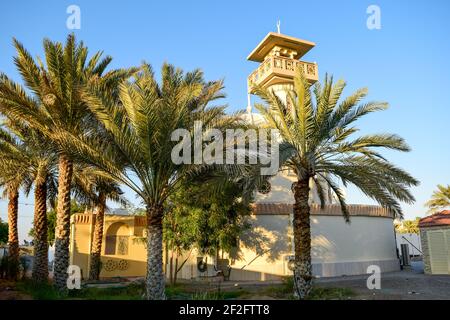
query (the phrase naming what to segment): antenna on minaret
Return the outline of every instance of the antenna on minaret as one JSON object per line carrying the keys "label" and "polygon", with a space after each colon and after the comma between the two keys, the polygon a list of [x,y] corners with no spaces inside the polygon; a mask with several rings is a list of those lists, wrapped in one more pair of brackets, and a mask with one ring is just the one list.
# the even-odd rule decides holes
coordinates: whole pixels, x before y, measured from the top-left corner
{"label": "antenna on minaret", "polygon": [[277,22],[277,31],[279,35],[281,33],[280,30],[281,21],[279,19]]}

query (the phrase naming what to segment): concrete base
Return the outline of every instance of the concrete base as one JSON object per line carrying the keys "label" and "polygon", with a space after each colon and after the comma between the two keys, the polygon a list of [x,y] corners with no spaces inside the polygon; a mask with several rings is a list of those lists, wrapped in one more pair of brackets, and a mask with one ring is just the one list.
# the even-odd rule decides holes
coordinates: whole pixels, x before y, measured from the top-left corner
{"label": "concrete base", "polygon": [[[393,260],[382,260],[366,261],[348,262],[326,263],[313,263],[313,275],[316,277],[331,277],[346,276],[367,274],[367,268],[372,265],[380,266],[380,272],[386,272],[399,271],[400,267],[399,260],[395,259]],[[254,271],[246,269],[235,269],[233,268],[230,275],[230,281],[267,281],[280,280],[287,276],[291,276],[291,273],[284,274],[272,274],[268,268],[268,272]]]}
{"label": "concrete base", "polygon": [[347,276],[354,275],[359,275],[367,273],[367,268],[372,265],[378,266],[381,272],[385,272],[400,271],[400,265],[399,260],[395,259],[396,260],[381,260],[367,261],[347,262],[325,263],[313,263],[313,272],[314,276],[321,277],[331,277],[347,275]]}

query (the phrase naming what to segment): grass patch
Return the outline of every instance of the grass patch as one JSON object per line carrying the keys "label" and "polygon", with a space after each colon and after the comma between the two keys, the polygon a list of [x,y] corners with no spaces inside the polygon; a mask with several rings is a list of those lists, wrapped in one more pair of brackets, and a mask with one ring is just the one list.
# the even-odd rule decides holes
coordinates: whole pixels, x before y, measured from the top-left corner
{"label": "grass patch", "polygon": [[[347,288],[321,287],[313,287],[309,296],[307,299],[310,300],[344,300],[356,295],[351,289]],[[294,286],[293,277],[285,277],[282,285],[272,286],[265,289],[264,293],[269,296],[280,299],[294,299],[293,291]]]}
{"label": "grass patch", "polygon": [[314,287],[311,292],[308,298],[308,300],[346,300],[350,298],[356,294],[350,289],[348,288],[344,288],[322,287]]}
{"label": "grass patch", "polygon": [[[63,296],[49,283],[41,284],[37,284],[30,280],[25,280],[17,283],[16,289],[31,296],[35,300],[56,300],[71,299],[94,300],[142,300],[144,292],[144,283],[132,283],[125,287],[111,287],[107,288],[85,287],[79,290],[72,290]],[[182,299],[193,300],[222,300],[239,299],[250,293],[245,290],[222,290],[214,288],[202,289],[189,286],[189,284],[182,283],[174,285],[167,285],[165,290],[167,299],[172,300],[178,300]],[[313,287],[308,300],[346,300],[356,295],[350,288],[320,287]],[[292,277],[287,277],[282,284],[267,287],[260,293],[278,299],[294,299],[293,292],[293,281]]]}
{"label": "grass patch", "polygon": [[25,281],[18,282],[16,288],[20,291],[29,294],[34,300],[55,300],[74,299],[97,300],[141,300],[143,293],[143,285],[139,284],[131,284],[125,287],[99,288],[90,287],[90,288],[85,287],[78,290],[71,290],[64,294],[59,293],[52,284],[48,283],[38,284],[30,280],[23,280]]}
{"label": "grass patch", "polygon": [[144,288],[142,284],[130,284],[129,286],[123,287],[97,288],[95,287],[83,288],[79,290],[70,290],[68,298],[73,299],[100,300],[143,300]]}
{"label": "grass patch", "polygon": [[185,299],[189,299],[191,295],[187,292],[184,284],[179,284],[171,285],[167,284],[165,290],[166,298],[170,300]]}
{"label": "grass patch", "polygon": [[283,278],[283,283],[279,285],[270,286],[268,287],[264,290],[264,294],[274,298],[287,299],[291,298],[293,295],[293,278],[291,277],[287,277]]}
{"label": "grass patch", "polygon": [[[134,283],[124,287],[111,287],[107,288],[89,287],[83,287],[78,290],[71,290],[66,294],[62,295],[49,283],[41,284],[37,284],[30,280],[25,280],[18,283],[16,287],[18,291],[26,293],[36,300],[62,300],[69,299],[92,300],[142,300],[144,292],[144,283]],[[247,293],[245,290],[233,291],[215,291],[193,292],[189,290],[189,287],[184,284],[177,284],[175,285],[168,285],[165,290],[167,299],[172,300],[186,299],[189,300],[220,300],[235,299]]]}
{"label": "grass patch", "polygon": [[193,294],[188,298],[191,300],[225,300],[236,299],[247,293],[246,291],[226,291],[224,292],[198,292]]}
{"label": "grass patch", "polygon": [[40,283],[38,284],[30,280],[24,280],[17,283],[16,288],[17,290],[25,293],[29,295],[36,300],[55,300],[64,299],[65,297],[60,294],[53,286],[52,284],[48,283]]}
{"label": "grass patch", "polygon": [[194,286],[190,286],[187,284],[178,284],[174,285],[167,285],[165,290],[167,299],[172,300],[178,300],[182,299],[191,300],[223,300],[236,299],[248,293],[247,291],[243,290],[221,290],[218,288],[205,288],[201,291]]}

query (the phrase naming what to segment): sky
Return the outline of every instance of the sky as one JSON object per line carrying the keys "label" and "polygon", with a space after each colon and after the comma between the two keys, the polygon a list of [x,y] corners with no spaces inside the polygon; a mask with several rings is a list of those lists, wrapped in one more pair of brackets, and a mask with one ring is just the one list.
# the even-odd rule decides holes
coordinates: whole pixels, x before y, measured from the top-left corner
{"label": "sky", "polygon": [[[395,133],[405,138],[413,150],[408,153],[384,152],[389,160],[408,171],[422,183],[411,190],[418,201],[412,205],[402,205],[407,219],[426,215],[424,203],[428,200],[437,184],[450,184],[450,142],[447,125],[450,119],[450,18],[450,2],[446,0],[406,1],[399,0],[291,1],[133,1],[15,1],[1,1],[0,8],[0,70],[16,80],[21,81],[12,60],[15,53],[11,38],[16,37],[35,56],[42,56],[42,38],[63,41],[71,31],[88,46],[91,53],[102,50],[114,58],[111,68],[137,65],[144,61],[151,63],[157,73],[164,62],[169,62],[185,70],[201,68],[208,80],[224,79],[228,112],[246,109],[246,78],[258,65],[254,62],[246,61],[246,57],[268,32],[276,31],[276,21],[281,20],[281,33],[315,42],[317,46],[301,59],[318,63],[320,79],[327,73],[346,80],[347,84],[344,97],[360,87],[369,87],[368,100],[387,101],[390,105],[389,110],[369,115],[358,122],[362,133]],[[19,231],[21,241],[26,238],[32,222],[33,200],[22,195],[20,200]],[[81,11],[80,30],[69,30],[65,24],[70,15],[66,11],[69,5],[77,5]],[[381,28],[369,30],[366,23],[369,16],[367,9],[371,4],[380,7]],[[349,203],[371,204],[375,203],[353,188],[349,188],[346,195]],[[7,220],[7,202],[0,199],[0,219]],[[139,205],[132,192],[126,191],[127,198]]]}

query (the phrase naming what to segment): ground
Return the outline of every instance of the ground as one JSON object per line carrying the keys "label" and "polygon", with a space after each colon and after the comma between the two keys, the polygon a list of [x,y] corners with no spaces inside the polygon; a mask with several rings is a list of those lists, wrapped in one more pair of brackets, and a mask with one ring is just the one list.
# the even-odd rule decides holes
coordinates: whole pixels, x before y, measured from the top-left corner
{"label": "ground", "polygon": [[[385,273],[381,275],[381,290],[369,290],[366,284],[367,276],[355,276],[315,279],[311,299],[344,299],[367,300],[387,300],[400,299],[405,300],[428,299],[450,299],[450,275],[425,275],[416,267],[397,272]],[[231,281],[223,282],[207,280],[200,281],[182,281],[174,286],[168,286],[166,291],[169,299],[192,299],[196,300],[213,299],[256,299],[260,300],[277,299],[292,299],[292,282],[288,280],[284,282],[235,282]],[[106,300],[137,299],[142,299],[142,279],[135,279],[131,283],[126,281],[106,282],[99,284],[85,285],[83,289],[71,292],[67,299],[102,299]],[[11,282],[0,280],[0,300],[35,299],[59,299],[51,286],[36,289],[28,282],[20,282],[16,285]]]}
{"label": "ground", "polygon": [[33,298],[30,295],[16,290],[16,286],[14,282],[1,279],[0,280],[0,300],[29,300]]}
{"label": "ground", "polygon": [[433,300],[450,299],[450,275],[429,275],[419,274],[411,270],[406,270],[402,271],[382,274],[381,279],[381,290],[369,290],[366,285],[367,276],[361,276],[343,277],[337,278],[321,279],[317,282],[317,286],[322,287],[334,287],[347,288],[353,291],[355,295],[352,299],[385,300],[393,300],[398,299],[407,300],[426,299]]}

